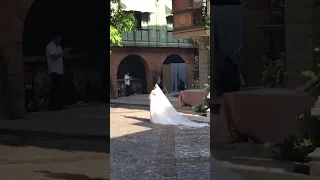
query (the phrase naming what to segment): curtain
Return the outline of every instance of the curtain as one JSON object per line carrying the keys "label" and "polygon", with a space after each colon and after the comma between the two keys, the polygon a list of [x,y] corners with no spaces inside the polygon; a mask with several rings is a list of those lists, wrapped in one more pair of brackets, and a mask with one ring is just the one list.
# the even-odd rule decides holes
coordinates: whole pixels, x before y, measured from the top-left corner
{"label": "curtain", "polygon": [[172,89],[174,91],[178,91],[178,88],[180,80],[181,79],[183,80],[186,85],[187,83],[187,67],[185,63],[171,63],[171,67]]}
{"label": "curtain", "polygon": [[[212,6],[210,11],[211,13],[211,18],[215,25],[211,29],[212,38],[211,42],[214,43],[213,47],[214,47],[212,55],[214,56],[210,59],[214,59],[213,66],[215,74],[214,81],[215,81],[214,85],[217,87],[219,85],[220,73],[221,69],[224,65],[223,59],[227,56],[233,55],[244,43],[243,38],[243,29],[244,11],[243,6],[239,5],[226,5],[224,6]],[[241,66],[241,51],[232,59],[237,63],[240,68]]]}
{"label": "curtain", "polygon": [[178,81],[179,82],[181,78],[183,80],[185,85],[187,85],[187,67],[185,63],[178,63],[177,66],[179,78]]}
{"label": "curtain", "polygon": [[177,82],[178,74],[178,67],[177,63],[172,63],[171,66],[171,71],[172,87],[172,91],[177,91],[178,85],[178,80]]}

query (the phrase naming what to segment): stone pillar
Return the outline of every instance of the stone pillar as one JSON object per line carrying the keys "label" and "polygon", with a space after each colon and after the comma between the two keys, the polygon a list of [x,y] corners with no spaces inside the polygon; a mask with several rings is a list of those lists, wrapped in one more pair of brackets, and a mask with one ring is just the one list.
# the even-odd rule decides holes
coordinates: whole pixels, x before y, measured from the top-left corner
{"label": "stone pillar", "polygon": [[194,39],[196,42],[198,46],[199,56],[199,82],[200,88],[204,88],[205,87],[204,84],[208,84],[209,83],[209,79],[208,78],[210,75],[210,49],[207,47],[210,45],[209,42],[209,37],[199,37]]}
{"label": "stone pillar", "polygon": [[288,73],[287,82],[287,86],[293,88],[298,86],[302,84],[301,79],[301,72],[304,70],[311,70],[313,66],[313,52],[312,29],[312,8],[314,0],[286,0],[285,3],[285,18],[286,50],[286,69]]}
{"label": "stone pillar", "polygon": [[4,1],[7,3],[3,6],[0,6],[0,25],[1,27],[0,34],[2,42],[3,52],[3,58],[7,65],[6,70],[7,68],[7,77],[4,77],[8,82],[5,94],[5,114],[9,119],[23,118],[25,113],[24,81],[23,57],[22,50],[22,41],[24,21],[29,8],[32,2],[28,0],[26,1]]}
{"label": "stone pillar", "polygon": [[244,12],[244,22],[243,26],[244,34],[243,32],[244,38],[244,45],[243,50],[239,53],[243,55],[241,62],[241,66],[242,72],[246,82],[250,86],[256,86],[261,84],[261,77],[263,70],[264,72],[262,57],[265,53],[269,51],[270,41],[269,35],[257,26],[269,24],[269,18],[267,12],[270,0],[243,0]]}

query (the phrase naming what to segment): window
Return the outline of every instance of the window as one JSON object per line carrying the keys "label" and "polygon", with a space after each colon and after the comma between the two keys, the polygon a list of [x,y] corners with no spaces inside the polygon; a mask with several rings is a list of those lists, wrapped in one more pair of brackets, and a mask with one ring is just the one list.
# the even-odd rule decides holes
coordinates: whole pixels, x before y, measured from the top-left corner
{"label": "window", "polygon": [[170,15],[166,17],[167,25],[169,27],[173,27],[173,15]]}
{"label": "window", "polygon": [[141,22],[141,28],[143,28],[147,26],[148,26],[148,24],[150,20],[150,14],[148,13],[142,13]]}
{"label": "window", "polygon": [[126,13],[133,13],[136,19],[137,23],[137,29],[141,29],[145,26],[147,26],[149,21],[150,21],[150,13],[144,13],[136,11],[132,12],[127,12],[129,11],[125,12]]}
{"label": "window", "polygon": [[140,12],[134,12],[137,23],[137,29],[141,29],[142,27],[142,13]]}

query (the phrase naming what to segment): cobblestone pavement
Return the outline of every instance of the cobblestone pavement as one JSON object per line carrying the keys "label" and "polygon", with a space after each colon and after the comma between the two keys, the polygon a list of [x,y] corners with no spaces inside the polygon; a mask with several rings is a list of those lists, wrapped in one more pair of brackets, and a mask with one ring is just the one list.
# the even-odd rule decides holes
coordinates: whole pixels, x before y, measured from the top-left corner
{"label": "cobblestone pavement", "polygon": [[153,180],[168,179],[191,180],[195,179],[200,180],[210,180],[210,164],[209,159],[210,155],[209,134],[209,128],[193,129],[180,129],[174,126],[170,126],[156,125],[149,122],[149,111],[145,110],[118,108],[111,108],[110,121],[110,135],[111,139],[110,146],[111,150],[110,154],[111,179],[128,180]]}

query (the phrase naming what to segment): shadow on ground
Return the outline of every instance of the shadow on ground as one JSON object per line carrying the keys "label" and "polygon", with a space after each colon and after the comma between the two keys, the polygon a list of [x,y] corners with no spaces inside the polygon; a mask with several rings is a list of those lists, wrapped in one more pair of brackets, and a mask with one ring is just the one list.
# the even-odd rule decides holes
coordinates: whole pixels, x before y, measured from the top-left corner
{"label": "shadow on ground", "polygon": [[150,108],[148,104],[148,106],[142,105],[137,106],[137,105],[122,104],[118,104],[112,103],[114,104],[110,104],[110,108],[123,108],[131,110],[149,110]]}
{"label": "shadow on ground", "polygon": [[[4,123],[9,122],[9,125],[0,127],[0,145],[15,146],[19,147],[32,146],[48,149],[54,149],[68,151],[85,151],[106,153],[110,153],[110,137],[109,132],[103,133],[100,132],[109,131],[110,127],[109,119],[107,118],[109,115],[109,108],[106,110],[107,105],[91,105],[91,106],[76,108],[72,108],[59,112],[37,112],[33,114],[30,113],[25,119],[19,120],[7,120],[0,123]],[[76,133],[69,133],[76,129],[81,129]],[[13,126],[19,127],[17,129]],[[93,133],[98,132],[100,133]]]}
{"label": "shadow on ground", "polygon": [[92,140],[84,139],[66,138],[55,136],[47,136],[39,134],[20,134],[22,133],[14,134],[0,134],[0,145],[14,146],[21,147],[33,146],[41,148],[50,149],[54,149],[66,151],[87,151],[105,153],[110,153],[110,139],[106,140],[100,140],[90,139]]}
{"label": "shadow on ground", "polygon": [[41,173],[45,175],[47,177],[55,179],[68,180],[108,180],[110,179],[100,178],[95,178],[89,177],[85,175],[77,174],[61,173],[55,173],[47,171],[35,171],[35,173]]}

